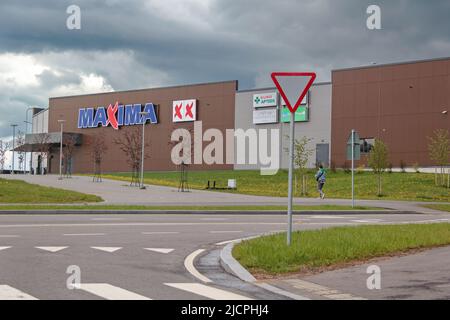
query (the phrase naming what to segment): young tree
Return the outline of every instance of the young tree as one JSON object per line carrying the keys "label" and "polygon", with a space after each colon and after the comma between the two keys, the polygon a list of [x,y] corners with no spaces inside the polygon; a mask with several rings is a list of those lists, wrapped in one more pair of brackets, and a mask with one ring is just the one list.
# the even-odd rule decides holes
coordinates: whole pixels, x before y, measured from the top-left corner
{"label": "young tree", "polygon": [[6,153],[9,151],[10,147],[10,143],[0,140],[0,170],[3,174],[6,157]]}
{"label": "young tree", "polygon": [[445,166],[449,165],[450,148],[450,144],[449,131],[445,129],[438,129],[434,131],[434,132],[432,137],[428,137],[429,143],[428,147],[429,151],[429,155],[430,159],[434,161],[436,165],[440,167],[441,184],[445,186]]}
{"label": "young tree", "polygon": [[385,171],[389,164],[388,159],[388,148],[383,141],[379,139],[375,139],[375,142],[369,154],[368,162],[369,166],[373,169],[374,173],[378,175],[378,196],[382,196],[382,173]]}
{"label": "young tree", "polygon": [[[299,139],[295,139],[294,144],[294,160],[295,174],[298,180],[301,184],[301,195],[307,195],[307,180],[306,178],[308,161],[314,151],[311,149],[307,149],[308,143],[313,140],[304,136]],[[287,153],[290,151],[286,148]]]}
{"label": "young tree", "polygon": [[[142,130],[141,126],[133,126],[135,127],[130,127],[123,131],[123,133],[120,138],[114,139],[114,143],[118,145],[121,151],[125,154],[132,173],[131,186],[139,186],[139,171],[141,164],[142,142]],[[144,159],[149,157],[147,154],[149,143],[144,143],[145,150]]]}
{"label": "young tree", "polygon": [[64,137],[63,142],[63,154],[65,161],[64,165],[65,164],[64,170],[66,177],[71,177],[72,175],[72,163],[73,155],[77,141],[77,137],[73,135],[68,135]]}
{"label": "young tree", "polygon": [[101,166],[103,159],[104,155],[108,149],[108,147],[105,141],[104,136],[99,135],[95,135],[90,142],[88,142],[91,146],[91,156],[94,163],[94,171],[93,182],[101,182],[102,180],[102,176],[101,178],[102,173]]}

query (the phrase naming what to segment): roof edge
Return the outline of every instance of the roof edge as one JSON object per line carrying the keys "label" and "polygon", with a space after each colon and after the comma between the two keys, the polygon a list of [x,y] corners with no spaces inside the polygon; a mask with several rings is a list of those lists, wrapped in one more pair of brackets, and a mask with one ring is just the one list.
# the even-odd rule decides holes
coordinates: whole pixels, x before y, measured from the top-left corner
{"label": "roof edge", "polygon": [[75,95],[62,96],[54,97],[50,97],[49,100],[58,99],[72,98],[89,96],[93,96],[109,94],[114,93],[122,93],[139,92],[151,90],[173,89],[178,88],[195,86],[206,85],[214,85],[230,83],[235,83],[236,85],[236,92],[238,89],[238,80],[229,80],[225,81],[221,81],[211,82],[199,83],[180,85],[178,85],[163,87],[148,88],[136,89],[126,90],[112,91],[96,93],[85,94]]}
{"label": "roof edge", "polygon": [[413,60],[398,62],[379,64],[366,65],[355,67],[342,68],[336,69],[332,69],[331,72],[335,72],[344,71],[354,70],[370,68],[374,68],[388,66],[402,65],[419,63],[428,62],[441,61],[446,60],[450,60],[450,57],[437,57],[439,58],[434,58],[418,60]]}

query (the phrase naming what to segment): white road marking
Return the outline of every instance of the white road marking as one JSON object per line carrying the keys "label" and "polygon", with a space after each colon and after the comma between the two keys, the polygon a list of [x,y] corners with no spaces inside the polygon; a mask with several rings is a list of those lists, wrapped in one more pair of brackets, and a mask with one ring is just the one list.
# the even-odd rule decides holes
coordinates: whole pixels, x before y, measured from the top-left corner
{"label": "white road marking", "polygon": [[307,218],[318,219],[346,219],[347,217],[340,216],[328,215],[313,215],[315,216],[310,216]]}
{"label": "white road marking", "polygon": [[215,300],[253,300],[247,297],[230,292],[212,287],[197,283],[165,283],[165,285],[196,294],[208,298]]}
{"label": "white road marking", "polygon": [[142,232],[143,235],[158,235],[173,234],[179,234],[179,232]]}
{"label": "white road marking", "polygon": [[103,283],[94,283],[92,284],[81,284],[78,290],[82,290],[98,296],[108,300],[152,300],[149,298],[124,289],[109,284]]}
{"label": "white road marking", "polygon": [[234,240],[229,240],[216,243],[215,245],[220,246],[234,242],[241,240],[239,239],[232,239]]}
{"label": "white road marking", "polygon": [[58,227],[110,227],[116,226],[120,227],[133,226],[154,226],[158,227],[163,226],[197,226],[220,225],[220,226],[227,225],[285,225],[285,222],[255,222],[250,221],[248,222],[182,222],[178,223],[174,222],[158,223],[98,223],[82,223],[66,224],[62,223],[46,224],[1,224],[0,228],[26,228],[49,227],[53,228]]}
{"label": "white road marking", "polygon": [[84,233],[79,234],[63,234],[63,236],[103,236],[107,234],[104,233]]}
{"label": "white road marking", "polygon": [[65,249],[68,248],[67,246],[65,247],[35,247],[35,248],[46,251],[54,253]]}
{"label": "white road marking", "polygon": [[17,235],[0,235],[0,238],[18,238],[21,236]]}
{"label": "white road marking", "polygon": [[340,291],[336,290],[310,282],[305,281],[297,279],[288,279],[283,281],[287,283],[298,289],[306,291],[315,295],[321,296],[329,299],[336,300],[365,300],[365,298],[354,296],[350,294],[342,293]]}
{"label": "white road marking", "polygon": [[0,246],[0,251],[5,250],[11,248],[10,246],[2,246],[1,248]]}
{"label": "white road marking", "polygon": [[206,283],[210,283],[213,281],[201,274],[194,266],[194,261],[197,256],[205,251],[204,249],[198,249],[187,256],[184,262],[184,265],[186,269],[187,269],[189,273],[201,281]]}
{"label": "white road marking", "polygon": [[160,253],[162,253],[166,254],[171,252],[175,250],[174,249],[162,248],[143,248],[146,250],[155,252]]}
{"label": "white road marking", "polygon": [[38,300],[38,299],[32,296],[12,287],[7,285],[0,285],[0,300]]}
{"label": "white road marking", "polygon": [[427,220],[411,221],[407,221],[399,222],[403,224],[416,223],[433,223],[449,221],[450,219],[430,219],[432,220]]}
{"label": "white road marking", "polygon": [[210,231],[208,232],[214,234],[227,233],[240,233],[244,231],[242,231],[238,230],[240,231]]}
{"label": "white road marking", "polygon": [[90,247],[93,249],[107,252],[112,253],[117,251],[123,248],[121,247]]}
{"label": "white road marking", "polygon": [[380,219],[367,219],[365,220],[351,220],[349,221],[360,223],[376,223],[384,221]]}

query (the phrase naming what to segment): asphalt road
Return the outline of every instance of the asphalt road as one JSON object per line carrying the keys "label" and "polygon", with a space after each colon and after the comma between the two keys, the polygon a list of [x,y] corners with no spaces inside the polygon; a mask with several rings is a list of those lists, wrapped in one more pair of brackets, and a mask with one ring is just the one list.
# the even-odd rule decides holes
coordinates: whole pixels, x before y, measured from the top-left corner
{"label": "asphalt road", "polygon": [[[9,298],[62,299],[238,299],[246,298],[259,299],[278,299],[283,297],[248,286],[220,281],[205,284],[189,273],[184,264],[186,257],[198,249],[220,247],[217,243],[264,233],[284,231],[286,227],[286,217],[279,215],[140,215],[10,215],[0,215],[0,300]],[[318,213],[313,215],[296,215],[294,221],[296,230],[345,225],[421,222],[450,222],[450,214],[433,214],[333,215],[325,213]],[[72,273],[66,273],[70,266],[79,267],[81,278],[81,288],[68,288],[67,282]],[[210,277],[219,279],[224,276],[218,269],[218,274]]]}

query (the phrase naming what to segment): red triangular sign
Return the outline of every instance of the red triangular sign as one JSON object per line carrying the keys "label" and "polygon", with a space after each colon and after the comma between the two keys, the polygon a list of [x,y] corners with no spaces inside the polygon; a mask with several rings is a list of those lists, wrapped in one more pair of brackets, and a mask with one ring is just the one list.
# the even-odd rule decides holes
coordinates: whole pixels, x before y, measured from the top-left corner
{"label": "red triangular sign", "polygon": [[279,91],[291,113],[295,113],[314,81],[316,77],[316,74],[311,72],[275,72],[270,75],[273,81]]}

